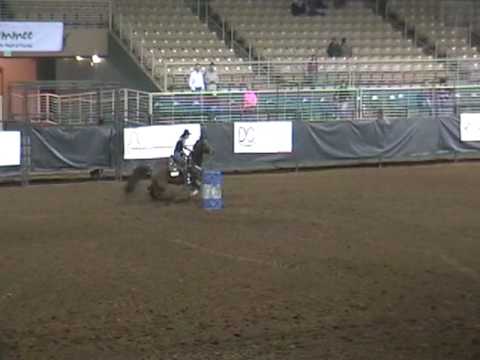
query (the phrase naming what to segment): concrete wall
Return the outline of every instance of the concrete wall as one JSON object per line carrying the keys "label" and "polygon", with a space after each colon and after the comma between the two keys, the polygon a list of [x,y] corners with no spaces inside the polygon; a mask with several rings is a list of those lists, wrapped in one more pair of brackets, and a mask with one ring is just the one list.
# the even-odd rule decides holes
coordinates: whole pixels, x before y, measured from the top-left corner
{"label": "concrete wall", "polygon": [[61,81],[66,80],[90,80],[108,82],[118,82],[123,87],[147,91],[158,91],[158,89],[139,67],[121,47],[111,35],[108,42],[108,52],[109,56],[103,62],[92,67],[89,61],[78,61],[74,58],[58,59],[55,60],[55,80]]}
{"label": "concrete wall", "polygon": [[1,94],[8,94],[8,87],[9,83],[13,82],[24,81],[33,81],[37,80],[37,59],[32,59],[4,58],[0,58],[0,69],[3,74],[2,78],[3,80],[1,85],[0,83],[0,88]]}
{"label": "concrete wall", "polygon": [[1,121],[6,113],[8,105],[8,96],[7,98],[9,84],[13,82],[24,81],[33,81],[37,80],[37,66],[36,59],[28,59],[0,58],[0,130],[2,129],[2,125]]}

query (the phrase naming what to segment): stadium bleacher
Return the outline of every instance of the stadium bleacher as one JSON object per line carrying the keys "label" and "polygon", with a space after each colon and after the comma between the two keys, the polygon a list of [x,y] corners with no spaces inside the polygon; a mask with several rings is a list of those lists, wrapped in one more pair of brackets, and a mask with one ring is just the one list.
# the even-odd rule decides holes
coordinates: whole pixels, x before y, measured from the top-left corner
{"label": "stadium bleacher", "polygon": [[475,21],[476,6],[474,2],[470,1],[406,0],[390,0],[388,8],[390,14],[394,14],[404,21],[408,29],[413,29],[418,37],[425,38],[429,43],[435,47],[436,55],[444,57],[467,57],[478,56],[478,51],[476,47],[472,46],[471,35]]}
{"label": "stadium bleacher", "polygon": [[[325,87],[343,84],[347,73],[360,72],[356,79],[357,84],[389,85],[410,82],[422,83],[445,77],[447,70],[444,63],[433,64],[422,62],[433,58],[414,45],[411,39],[405,38],[387,22],[377,15],[362,1],[350,1],[341,9],[329,8],[323,17],[294,17],[290,14],[288,1],[229,0],[225,1],[215,0],[210,3],[211,8],[232,30],[241,41],[250,46],[264,63],[247,64],[230,49],[182,2],[173,3],[168,0],[146,0],[131,4],[123,0],[117,0],[115,14],[116,26],[121,38],[128,43],[131,50],[164,89],[175,90],[186,89],[186,78],[196,62],[204,64],[215,61],[220,77],[221,88],[229,89],[240,83],[255,82],[262,88],[304,85],[306,61],[313,54],[318,55],[319,69],[324,74],[315,82]],[[332,37],[346,37],[353,48],[353,59],[327,59],[325,54],[328,43]],[[366,73],[382,71],[383,77]],[[405,60],[416,60],[406,65]]]}
{"label": "stadium bleacher", "polygon": [[346,37],[353,48],[353,53],[356,59],[366,60],[373,56],[378,57],[390,58],[394,56],[409,57],[416,57],[424,55],[422,49],[415,47],[411,40],[402,38],[402,34],[392,29],[391,25],[378,16],[362,2],[354,1],[347,2],[346,6],[338,9],[330,7],[326,9],[324,16],[292,16],[289,5],[291,1],[285,0],[276,1],[272,0],[257,1],[253,0],[214,0],[213,6],[247,41],[251,43],[262,57],[269,60],[286,61],[307,60],[309,56],[316,54],[320,58],[327,56],[326,51],[329,42],[334,36],[338,39]]}
{"label": "stadium bleacher", "polygon": [[[187,77],[196,62],[204,67],[211,62],[215,63],[220,79],[220,90],[238,89],[248,83],[256,83],[259,89],[290,87],[332,87],[347,83],[352,86],[394,86],[417,85],[446,81],[450,84],[469,83],[478,78],[477,48],[473,46],[471,30],[478,26],[478,6],[469,7],[473,2],[465,0],[441,1],[445,5],[435,7],[436,1],[392,0],[388,2],[388,12],[405,21],[407,29],[414,28],[416,38],[412,38],[378,13],[368,0],[349,0],[340,8],[335,8],[330,0],[324,0],[329,5],[323,16],[293,16],[290,12],[290,0],[212,0],[208,1],[144,0],[131,1],[127,0],[68,1],[56,0],[17,0],[1,2],[0,11],[4,19],[33,20],[59,20],[70,26],[109,26],[160,88],[166,90],[188,90]],[[353,58],[328,58],[325,51],[332,37],[339,39],[345,37],[353,50]],[[219,35],[194,9],[207,5],[211,12],[209,16],[217,16],[223,25],[223,35]],[[314,82],[307,78],[307,64],[311,55],[317,55],[317,70]],[[232,44],[225,40],[225,29],[243,46],[247,56],[232,49]],[[416,40],[419,36],[427,39],[436,46],[435,54],[426,53]],[[470,14],[467,22],[453,10],[445,14],[452,2],[456,5],[462,2],[462,14]],[[460,64],[450,58],[463,58],[467,62]]]}
{"label": "stadium bleacher", "polygon": [[110,2],[107,0],[65,1],[59,0],[13,0],[9,1],[4,1],[0,2],[0,15],[2,19],[7,20],[30,21],[59,21],[70,27],[108,27],[111,19],[110,8]]}
{"label": "stadium bleacher", "polygon": [[183,1],[161,0],[145,0],[141,1],[117,0],[115,4],[116,27],[122,39],[128,43],[129,47],[154,78],[162,82],[165,76],[170,78],[170,82],[177,83],[179,87],[186,87],[186,78],[193,68],[194,63],[198,63],[204,67],[211,62],[225,64],[216,67],[221,83],[229,83],[230,73],[248,74],[250,70],[248,64],[242,64],[242,58],[238,57],[232,49],[228,48],[206,24],[201,21]]}

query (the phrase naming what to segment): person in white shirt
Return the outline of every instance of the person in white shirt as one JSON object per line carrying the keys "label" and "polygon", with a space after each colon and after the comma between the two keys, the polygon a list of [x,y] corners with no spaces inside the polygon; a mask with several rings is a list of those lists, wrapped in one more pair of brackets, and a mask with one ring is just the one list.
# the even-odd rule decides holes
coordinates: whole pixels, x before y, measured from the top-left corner
{"label": "person in white shirt", "polygon": [[189,86],[192,91],[196,92],[205,90],[205,86],[203,73],[201,72],[199,64],[196,64],[193,71],[191,72],[189,80]]}

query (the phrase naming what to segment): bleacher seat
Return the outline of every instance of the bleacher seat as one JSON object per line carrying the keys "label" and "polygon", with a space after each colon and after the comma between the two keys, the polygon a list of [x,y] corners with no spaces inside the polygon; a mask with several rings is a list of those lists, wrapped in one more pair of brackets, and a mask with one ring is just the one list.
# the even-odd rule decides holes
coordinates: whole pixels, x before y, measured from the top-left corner
{"label": "bleacher seat", "polygon": [[[123,40],[128,43],[131,50],[158,82],[162,83],[166,76],[170,90],[183,89],[187,86],[186,78],[191,71],[194,63],[199,63],[203,68],[211,62],[220,63],[241,63],[243,59],[237,56],[233,49],[227,48],[224,42],[219,39],[216,33],[212,32],[183,2],[168,0],[138,0],[134,2],[127,0],[115,0],[115,14],[118,21],[116,27]],[[220,84],[227,86],[225,79],[230,79],[231,71],[223,66],[216,66],[220,79]],[[244,71],[249,74],[249,68],[240,67]]]}
{"label": "bleacher seat", "polygon": [[476,6],[475,2],[457,1],[450,2],[434,0],[392,0],[389,4],[389,13],[394,14],[399,18],[404,21],[409,29],[414,29],[417,37],[425,38],[430,44],[434,46],[436,55],[444,57],[454,57],[459,58],[472,57],[478,54],[477,49],[471,46],[471,32],[475,26],[475,21]]}

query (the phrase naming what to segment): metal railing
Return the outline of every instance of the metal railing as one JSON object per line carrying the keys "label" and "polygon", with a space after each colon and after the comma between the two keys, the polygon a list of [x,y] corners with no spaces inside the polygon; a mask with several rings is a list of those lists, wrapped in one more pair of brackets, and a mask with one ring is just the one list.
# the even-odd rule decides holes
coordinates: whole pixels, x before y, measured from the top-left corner
{"label": "metal railing", "polygon": [[89,125],[100,124],[114,121],[121,101],[118,85],[113,83],[98,83],[89,81],[71,82],[48,82],[35,82],[13,83],[9,85],[8,102],[8,120],[12,122],[27,122],[48,125]]}
{"label": "metal railing", "polygon": [[211,122],[229,122],[239,120],[290,120],[319,121],[353,121],[382,119],[387,121],[421,115],[426,116],[455,116],[461,112],[467,111],[480,112],[480,86],[467,86],[457,87],[439,86],[434,87],[400,88],[351,88],[347,87],[332,89],[300,90],[256,91],[257,103],[254,107],[245,107],[244,101],[245,91],[236,91],[216,93],[191,93],[151,94],[151,113],[144,117],[149,119],[149,123],[190,121]]}
{"label": "metal railing", "polygon": [[105,90],[103,91],[93,91],[81,93],[61,95],[50,93],[30,93],[26,95],[15,93],[10,94],[11,98],[10,120],[14,121],[22,121],[28,118],[31,123],[41,123],[53,125],[93,125],[114,121],[115,94],[115,90]]}
{"label": "metal railing", "polygon": [[219,89],[226,90],[234,90],[247,84],[253,84],[259,89],[296,88],[325,88],[346,85],[359,87],[372,86],[380,87],[385,86],[420,85],[439,83],[446,83],[450,85],[462,85],[475,84],[480,81],[480,58],[460,59],[379,60],[340,59],[334,60],[300,61],[265,61],[251,62],[215,61],[215,59],[198,59],[180,62],[175,59],[164,59],[160,62],[154,60],[155,55],[143,50],[152,56],[151,68],[146,67],[161,84],[164,90],[177,91],[188,90],[188,78],[196,62],[201,63],[204,71],[208,62],[213,60],[219,76]]}
{"label": "metal railing", "polygon": [[81,27],[85,26],[92,27],[106,27],[111,28],[112,20],[112,0],[88,0],[84,1],[76,0],[44,0],[40,1],[30,0],[6,0],[0,2],[0,20],[7,20],[36,21],[58,21],[62,22],[67,26],[76,26]]}
{"label": "metal railing", "polygon": [[253,90],[256,95],[256,103],[246,102],[245,95],[247,90],[235,91],[221,91],[214,93],[149,93],[128,89],[114,90],[110,89],[61,95],[46,93],[28,93],[26,98],[18,93],[11,94],[15,106],[10,107],[9,120],[24,121],[28,118],[28,122],[55,125],[83,125],[107,123],[118,120],[122,123],[133,125],[148,125],[161,123],[253,121],[259,120],[345,121],[380,120],[389,121],[421,116],[457,116],[463,112],[480,112],[480,85],[468,86],[435,86],[376,88],[360,88],[344,87],[332,89],[317,89],[305,90],[281,89],[275,91]]}

